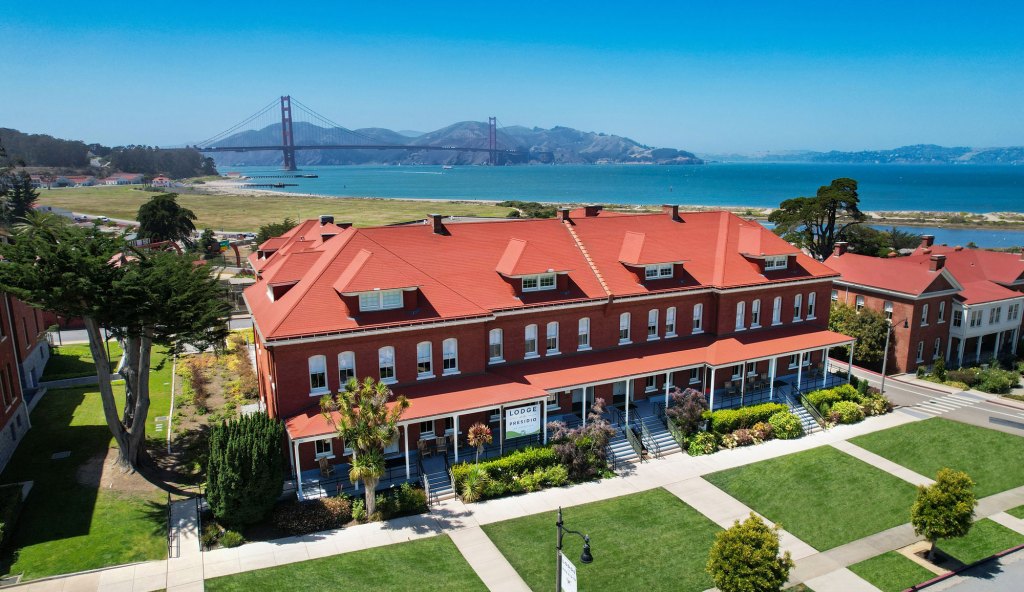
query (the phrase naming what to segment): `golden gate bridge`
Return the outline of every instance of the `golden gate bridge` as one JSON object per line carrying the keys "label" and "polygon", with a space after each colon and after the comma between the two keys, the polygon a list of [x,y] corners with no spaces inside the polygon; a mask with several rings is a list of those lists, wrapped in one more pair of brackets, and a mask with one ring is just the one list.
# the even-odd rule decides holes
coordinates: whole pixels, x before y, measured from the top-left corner
{"label": "golden gate bridge", "polygon": [[[464,146],[397,143],[394,138],[388,141],[341,126],[290,96],[281,96],[240,122],[216,135],[192,146],[195,150],[204,153],[266,151],[280,151],[283,156],[283,169],[297,171],[296,152],[308,150],[392,150],[468,152],[488,154],[488,164],[495,165],[517,162],[527,162],[531,153],[523,147],[508,148],[499,143],[499,128],[495,117],[488,117],[488,146]],[[271,128],[276,123],[278,105],[280,112],[280,137]],[[295,141],[295,129],[297,124],[301,127],[300,144]],[[545,153],[538,156],[550,156]]]}

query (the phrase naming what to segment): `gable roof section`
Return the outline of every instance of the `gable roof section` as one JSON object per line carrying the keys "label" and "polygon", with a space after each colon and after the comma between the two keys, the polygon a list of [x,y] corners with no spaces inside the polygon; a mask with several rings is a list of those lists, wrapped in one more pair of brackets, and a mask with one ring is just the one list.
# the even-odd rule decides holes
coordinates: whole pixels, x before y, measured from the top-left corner
{"label": "gable roof section", "polygon": [[518,277],[545,273],[560,272],[567,272],[568,269],[554,268],[550,265],[553,260],[549,253],[543,251],[533,243],[519,238],[512,238],[508,242],[504,251],[495,268],[497,272],[507,277]]}
{"label": "gable roof section", "polygon": [[738,251],[745,256],[758,258],[770,256],[795,255],[801,252],[796,247],[782,240],[771,240],[768,236],[779,238],[758,223],[740,224],[737,245]]}
{"label": "gable roof section", "polygon": [[946,269],[935,272],[929,270],[930,256],[924,256],[923,260],[916,260],[909,257],[880,258],[850,253],[845,253],[840,256],[833,255],[825,260],[826,265],[841,274],[840,281],[875,289],[905,294],[910,297],[918,297],[930,291],[937,291],[932,288],[938,277],[943,277],[954,290],[963,288]]}
{"label": "gable roof section", "polygon": [[369,291],[408,288],[417,286],[413,279],[418,276],[419,272],[383,248],[375,253],[363,247],[353,257],[333,285],[334,291],[345,295]]}
{"label": "gable roof section", "polygon": [[624,236],[619,254],[619,261],[625,264],[633,266],[641,266],[671,263],[684,262],[684,254],[678,249],[669,244],[661,244],[655,239],[648,239],[645,232],[627,231]]}

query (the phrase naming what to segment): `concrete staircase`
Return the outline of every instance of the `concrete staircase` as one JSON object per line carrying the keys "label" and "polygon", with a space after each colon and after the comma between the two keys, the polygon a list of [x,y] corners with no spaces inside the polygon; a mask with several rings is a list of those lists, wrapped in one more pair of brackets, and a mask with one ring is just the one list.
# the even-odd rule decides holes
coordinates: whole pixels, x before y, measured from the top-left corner
{"label": "concrete staircase", "polygon": [[614,460],[615,464],[619,464],[638,461],[639,457],[628,441],[623,431],[624,427],[618,427],[616,435],[608,443],[609,461]]}
{"label": "concrete staircase", "polygon": [[809,435],[823,430],[822,429],[805,407],[792,395],[787,395],[786,401],[791,410],[800,420],[805,435]]}
{"label": "concrete staircase", "polygon": [[655,416],[647,416],[638,420],[647,430],[650,435],[654,445],[645,441],[644,443],[648,448],[649,453],[653,456],[657,449],[662,456],[680,451],[680,447],[667,428],[664,422],[659,418]]}
{"label": "concrete staircase", "polygon": [[425,477],[429,493],[428,505],[441,501],[455,497],[455,493],[448,472],[442,471],[441,472],[427,473]]}

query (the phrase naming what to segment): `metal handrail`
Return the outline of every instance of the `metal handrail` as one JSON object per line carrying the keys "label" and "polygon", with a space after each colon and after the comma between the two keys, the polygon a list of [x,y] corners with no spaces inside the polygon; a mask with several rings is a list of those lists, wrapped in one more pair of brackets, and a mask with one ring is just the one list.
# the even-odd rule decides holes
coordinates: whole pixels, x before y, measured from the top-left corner
{"label": "metal handrail", "polygon": [[425,473],[421,473],[421,480],[423,487],[427,504],[428,506],[431,505],[431,494],[428,477]]}
{"label": "metal handrail", "polygon": [[167,546],[168,558],[175,558],[180,556],[180,532],[172,522],[171,497],[170,492],[167,492],[167,500],[166,504],[167,510],[167,521],[168,529]]}
{"label": "metal handrail", "polygon": [[652,452],[655,458],[661,458],[662,454],[661,453],[660,446],[653,437],[646,424],[643,420],[637,420],[637,422],[640,426],[641,438],[647,449]]}
{"label": "metal handrail", "polygon": [[644,462],[643,449],[642,445],[630,426],[626,425],[623,429],[627,439],[631,446],[634,450],[640,462]]}
{"label": "metal handrail", "polygon": [[823,429],[827,429],[827,423],[820,412],[813,403],[810,402],[805,395],[801,393],[799,396],[799,402],[819,425]]}
{"label": "metal handrail", "polygon": [[609,413],[611,416],[613,426],[621,426],[625,424],[624,413],[616,407],[610,405],[609,409]]}
{"label": "metal handrail", "polygon": [[686,437],[675,423],[675,422],[670,419],[666,418],[665,422],[667,430],[673,438],[679,445],[681,449],[684,449],[686,444],[685,441]]}

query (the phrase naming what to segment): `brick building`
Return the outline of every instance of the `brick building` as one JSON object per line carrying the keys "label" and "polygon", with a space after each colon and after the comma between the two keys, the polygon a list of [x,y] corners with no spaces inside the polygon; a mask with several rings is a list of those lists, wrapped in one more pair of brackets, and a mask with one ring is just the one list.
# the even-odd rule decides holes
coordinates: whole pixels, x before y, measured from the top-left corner
{"label": "brick building", "polygon": [[627,421],[665,402],[671,385],[704,389],[714,409],[777,398],[786,378],[798,384],[823,375],[829,348],[852,343],[852,338],[827,331],[828,300],[836,274],[757,224],[724,212],[684,213],[669,205],[659,214],[616,214],[594,207],[561,211],[558,219],[509,221],[458,221],[434,215],[421,224],[357,229],[327,217],[306,221],[282,236],[264,242],[250,260],[259,277],[244,295],[254,320],[261,400],[270,414],[285,421],[294,471],[314,469],[321,458],[340,463],[347,452],[317,408],[320,396],[338,391],[347,379],[370,377],[384,381],[412,402],[400,421],[400,435],[387,451],[408,471],[423,441],[450,437],[461,444],[467,427],[478,421],[491,424],[497,442],[505,442],[510,418],[524,416],[534,432],[552,418],[581,417],[597,397],[617,406]]}
{"label": "brick building", "polygon": [[[37,311],[5,293],[0,293],[0,370],[0,472],[7,465],[14,451],[31,425],[29,419],[30,403],[26,400],[37,394],[38,379],[49,356],[49,347],[38,342],[37,321],[41,318]],[[26,375],[32,377],[34,381],[29,383],[23,382]]]}
{"label": "brick building", "polygon": [[952,366],[990,360],[1003,354],[1016,353],[1020,337],[1024,303],[1024,255],[934,245],[934,237],[925,234],[920,245],[910,256],[879,258],[847,253],[845,243],[837,243],[834,254],[823,262],[842,276],[835,281],[831,299],[860,309],[865,307],[884,313],[892,322],[894,343],[891,347],[889,362],[897,372],[913,372],[920,365],[930,365],[941,356]]}

